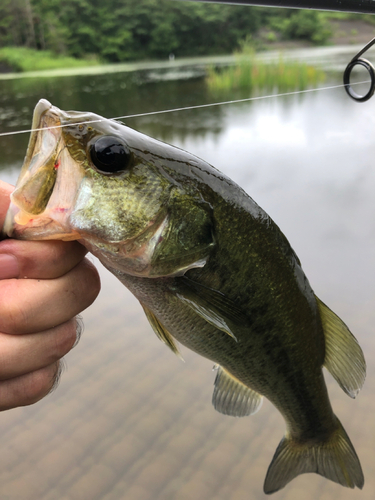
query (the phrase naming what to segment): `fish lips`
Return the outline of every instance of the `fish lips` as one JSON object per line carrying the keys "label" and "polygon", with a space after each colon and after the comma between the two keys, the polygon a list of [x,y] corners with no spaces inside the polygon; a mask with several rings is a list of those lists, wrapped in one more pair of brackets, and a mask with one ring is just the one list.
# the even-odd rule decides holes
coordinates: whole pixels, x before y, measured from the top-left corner
{"label": "fish lips", "polygon": [[38,103],[34,111],[31,134],[26,155],[21,172],[11,197],[11,203],[5,219],[2,236],[20,239],[37,240],[59,239],[66,240],[79,239],[79,234],[70,227],[69,219],[83,174],[71,157],[68,150],[65,146],[61,130],[64,117],[64,113],[43,98]]}

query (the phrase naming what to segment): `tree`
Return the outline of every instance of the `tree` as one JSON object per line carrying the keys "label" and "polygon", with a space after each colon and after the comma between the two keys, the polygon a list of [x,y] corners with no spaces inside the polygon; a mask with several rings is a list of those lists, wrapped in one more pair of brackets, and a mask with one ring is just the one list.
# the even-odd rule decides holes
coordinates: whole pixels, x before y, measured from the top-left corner
{"label": "tree", "polygon": [[272,24],[287,37],[311,39],[315,42],[324,41],[327,34],[323,20],[319,14],[312,12],[281,9],[270,9],[255,7],[169,0],[85,0],[1,0],[0,5],[0,44],[5,45],[35,47],[39,49],[46,49],[76,57],[83,57],[94,54],[107,61],[115,62],[149,58],[167,58],[171,52],[178,57],[195,55],[231,53],[240,46],[241,41],[252,35],[253,39],[261,25]]}

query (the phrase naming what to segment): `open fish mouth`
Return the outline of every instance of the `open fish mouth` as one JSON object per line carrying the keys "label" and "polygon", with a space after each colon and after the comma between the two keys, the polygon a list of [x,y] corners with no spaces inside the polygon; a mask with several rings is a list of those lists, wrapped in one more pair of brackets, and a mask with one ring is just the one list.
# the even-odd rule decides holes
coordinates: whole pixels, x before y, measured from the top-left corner
{"label": "open fish mouth", "polygon": [[34,111],[31,136],[23,166],[14,191],[11,195],[11,203],[5,221],[3,229],[3,236],[34,240],[59,239],[68,240],[79,239],[79,234],[69,227],[69,216],[73,208],[78,186],[82,177],[76,175],[77,170],[65,144],[62,132],[64,113],[43,98],[38,103]]}

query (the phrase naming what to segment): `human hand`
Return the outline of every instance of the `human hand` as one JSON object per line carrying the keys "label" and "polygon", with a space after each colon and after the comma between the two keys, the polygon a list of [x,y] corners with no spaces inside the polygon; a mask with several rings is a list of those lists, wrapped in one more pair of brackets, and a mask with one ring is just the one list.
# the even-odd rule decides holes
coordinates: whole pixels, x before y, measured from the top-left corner
{"label": "human hand", "polygon": [[[76,315],[85,309],[94,301],[100,290],[100,280],[95,267],[84,257],[87,252],[85,248],[77,242],[45,241],[19,241],[10,239],[0,242],[0,411],[35,403],[48,394],[56,383],[60,370],[60,360],[74,346],[78,339]],[[0,180],[0,227],[2,227],[13,187]]]}

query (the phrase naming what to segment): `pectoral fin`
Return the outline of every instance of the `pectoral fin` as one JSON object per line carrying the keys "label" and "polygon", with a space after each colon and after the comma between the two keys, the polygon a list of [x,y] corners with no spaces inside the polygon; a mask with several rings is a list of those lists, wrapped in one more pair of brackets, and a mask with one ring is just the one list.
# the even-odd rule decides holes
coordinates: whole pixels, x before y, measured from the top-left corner
{"label": "pectoral fin", "polygon": [[337,315],[330,310],[323,302],[316,298],[321,318],[325,336],[326,350],[324,365],[341,387],[350,397],[355,398],[362,387],[365,379],[366,371],[366,365],[363,353],[357,341],[348,328]]}
{"label": "pectoral fin", "polygon": [[161,341],[167,345],[183,362],[183,359],[178,349],[172,336],[164,326],[160,322],[150,309],[148,309],[145,305],[141,304],[143,308],[147,318],[151,326],[155,333]]}
{"label": "pectoral fin", "polygon": [[195,312],[209,323],[220,330],[225,332],[237,341],[235,333],[236,327],[238,327],[246,322],[246,317],[242,310],[232,301],[222,293],[216,290],[204,286],[184,276],[175,280],[173,287],[174,293],[187,305],[192,308]]}
{"label": "pectoral fin", "polygon": [[215,386],[212,401],[215,409],[222,414],[239,417],[247,416],[255,413],[260,409],[262,402],[262,396],[243,384],[223,368],[219,366],[215,382]]}

